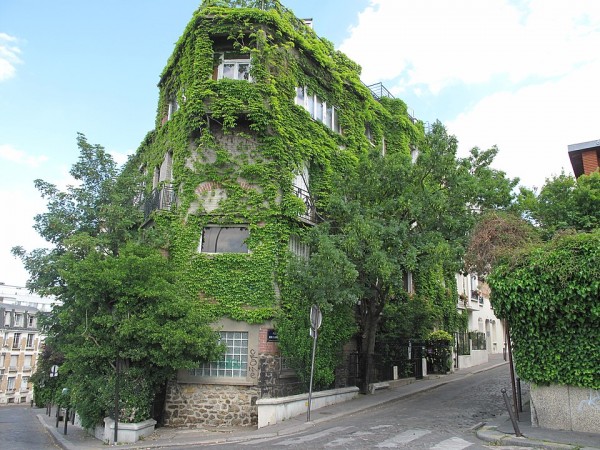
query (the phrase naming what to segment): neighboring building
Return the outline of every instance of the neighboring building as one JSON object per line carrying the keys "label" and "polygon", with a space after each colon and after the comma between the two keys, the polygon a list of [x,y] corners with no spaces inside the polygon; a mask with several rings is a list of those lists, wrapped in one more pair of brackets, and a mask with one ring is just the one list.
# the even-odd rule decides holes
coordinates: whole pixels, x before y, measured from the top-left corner
{"label": "neighboring building", "polygon": [[29,293],[26,288],[4,284],[0,284],[0,355],[0,404],[23,403],[29,403],[33,398],[32,386],[29,380],[30,376],[35,373],[37,361],[43,345],[44,337],[40,332],[38,322],[40,315],[51,310],[53,300]]}
{"label": "neighboring building", "polygon": [[286,260],[291,253],[305,258],[309,251],[300,239],[307,229],[319,221],[319,199],[327,195],[332,172],[344,173],[353,166],[356,156],[373,148],[383,152],[403,152],[415,156],[418,136],[423,136],[423,128],[408,114],[404,103],[388,98],[387,90],[379,84],[370,88],[360,82],[360,68],[275,0],[257,2],[206,0],[194,15],[178,42],[160,79],[156,126],[147,136],[135,156],[136,167],[143,176],[145,227],[164,237],[164,250],[178,271],[181,295],[198,304],[228,347],[223,360],[210,362],[191,370],[179,370],[177,381],[167,386],[165,424],[173,426],[214,425],[250,425],[256,422],[256,402],[267,382],[282,382],[285,367],[278,357],[277,339],[272,321],[286,291],[280,280]]}
{"label": "neighboring building", "polygon": [[587,175],[599,169],[600,164],[600,139],[598,140],[568,145],[568,150],[569,156],[575,177],[577,178],[583,174]]}
{"label": "neighboring building", "polygon": [[468,330],[472,332],[485,333],[485,346],[488,353],[501,353],[504,351],[505,335],[502,321],[496,317],[489,299],[490,295],[490,289],[486,282],[481,281],[477,274],[456,274],[458,296],[458,309],[468,314]]}

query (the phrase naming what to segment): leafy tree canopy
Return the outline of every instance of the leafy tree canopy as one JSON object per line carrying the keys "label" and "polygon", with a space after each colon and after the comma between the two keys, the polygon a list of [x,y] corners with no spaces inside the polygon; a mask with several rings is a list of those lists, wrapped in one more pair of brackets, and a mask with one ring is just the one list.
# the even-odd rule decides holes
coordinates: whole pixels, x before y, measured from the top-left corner
{"label": "leafy tree canopy", "polygon": [[121,172],[102,146],[89,144],[83,134],[78,134],[79,159],[70,172],[78,184],[62,191],[48,182],[36,180],[36,186],[47,201],[47,212],[35,216],[35,228],[53,247],[46,249],[37,249],[28,253],[22,247],[15,247],[12,252],[21,258],[30,274],[29,287],[42,295],[54,295],[59,303],[45,322],[48,345],[65,356],[60,372],[61,383],[70,387],[71,399],[81,416],[84,426],[93,426],[105,416],[114,402],[115,368],[119,364],[121,389],[120,420],[136,421],[148,418],[154,396],[177,369],[195,367],[200,362],[213,358],[220,349],[217,337],[209,327],[198,305],[184,303],[177,293],[175,282],[176,276],[169,261],[153,244],[148,234],[140,231],[141,212],[136,205],[135,195],[139,191],[133,161]]}
{"label": "leafy tree canopy", "polygon": [[539,226],[546,238],[553,236],[556,232],[570,228],[580,231],[590,231],[600,226],[600,172],[596,171],[588,175],[583,175],[576,179],[572,176],[563,173],[548,179],[537,195],[534,191],[523,189],[519,197],[519,204],[524,214]]}
{"label": "leafy tree canopy", "polygon": [[[419,146],[419,157],[413,162],[409,154],[399,151],[384,155],[374,150],[360,157],[355,170],[338,175],[328,201],[325,222],[317,235],[318,241],[338,249],[334,256],[339,260],[340,276],[329,275],[323,280],[309,276],[298,280],[306,292],[313,285],[327,286],[329,280],[336,279],[350,282],[346,290],[355,294],[346,296],[347,301],[358,305],[357,321],[360,334],[362,359],[367,364],[374,352],[376,335],[384,312],[400,311],[405,308],[386,308],[387,305],[406,303],[407,297],[405,282],[407,272],[414,272],[417,295],[423,295],[421,301],[412,303],[421,309],[424,302],[430,305],[433,319],[422,323],[454,331],[460,324],[456,310],[456,296],[452,293],[455,272],[459,269],[468,233],[475,220],[476,211],[510,204],[512,188],[516,182],[489,167],[497,150],[482,152],[475,148],[468,159],[457,158],[457,138],[448,134],[439,121]],[[332,273],[331,258],[322,258],[319,252],[307,262],[307,273]],[[368,375],[364,387],[368,384],[369,367],[365,367],[362,372]]]}

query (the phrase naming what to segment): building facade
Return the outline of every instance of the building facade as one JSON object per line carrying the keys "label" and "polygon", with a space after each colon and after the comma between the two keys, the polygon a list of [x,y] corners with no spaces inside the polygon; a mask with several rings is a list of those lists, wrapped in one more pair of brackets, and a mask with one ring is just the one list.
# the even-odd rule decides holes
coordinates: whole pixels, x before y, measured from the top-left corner
{"label": "building facade", "polygon": [[502,353],[505,349],[505,333],[502,321],[495,316],[493,308],[490,302],[490,288],[478,275],[474,274],[456,274],[458,297],[458,309],[464,314],[468,314],[468,330],[472,332],[485,333],[485,348],[489,354]]}
{"label": "building facade", "polygon": [[319,201],[328,194],[332,174],[350,170],[358,155],[374,148],[384,152],[415,152],[417,136],[423,136],[423,128],[409,115],[403,102],[387,98],[384,89],[372,90],[360,81],[360,68],[281,5],[279,1],[207,1],[197,10],[180,39],[160,78],[156,128],[147,135],[133,161],[141,175],[146,229],[163,237],[165,252],[178,270],[182,297],[201,305],[207,320],[217,330],[228,349],[223,359],[182,371],[167,390],[165,424],[174,426],[207,425],[250,425],[256,423],[256,400],[260,397],[264,379],[284,378],[272,319],[287,295],[282,276],[289,255],[305,257],[309,252],[301,237],[319,221]]}
{"label": "building facade", "polygon": [[568,152],[575,177],[577,178],[583,174],[588,175],[597,170],[600,166],[600,139],[598,140],[568,145]]}
{"label": "building facade", "polygon": [[51,311],[52,299],[45,298],[29,293],[26,288],[4,284],[0,284],[0,317],[2,327],[0,333],[0,404],[29,403],[33,398],[32,384],[28,380],[35,373],[37,361],[43,345],[44,337],[41,333],[38,325],[39,315]]}

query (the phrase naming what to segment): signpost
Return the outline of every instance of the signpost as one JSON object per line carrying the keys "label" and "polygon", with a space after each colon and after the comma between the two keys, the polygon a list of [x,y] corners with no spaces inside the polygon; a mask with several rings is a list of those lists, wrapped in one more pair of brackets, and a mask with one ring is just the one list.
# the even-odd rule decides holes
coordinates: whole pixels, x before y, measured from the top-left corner
{"label": "signpost", "polygon": [[320,328],[322,321],[322,313],[317,305],[312,305],[310,313],[310,323],[311,321],[310,335],[313,339],[313,345],[311,363],[311,368],[309,390],[308,402],[307,415],[307,421],[310,421],[310,417],[312,398],[312,390],[314,370],[316,347],[317,340],[318,336],[318,329]]}

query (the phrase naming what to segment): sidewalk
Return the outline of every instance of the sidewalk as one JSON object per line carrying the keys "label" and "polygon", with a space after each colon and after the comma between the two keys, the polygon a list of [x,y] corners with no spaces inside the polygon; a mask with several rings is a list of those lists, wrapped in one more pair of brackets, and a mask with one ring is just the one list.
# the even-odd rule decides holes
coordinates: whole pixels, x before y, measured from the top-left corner
{"label": "sidewalk", "polygon": [[[309,429],[317,424],[372,408],[439,387],[478,372],[485,371],[506,364],[501,355],[491,355],[488,363],[458,371],[449,375],[436,376],[406,384],[402,379],[397,382],[390,382],[390,388],[376,391],[373,395],[361,395],[354,400],[311,411],[311,422],[307,422],[304,414],[278,424],[259,429],[252,428],[210,429],[203,428],[189,429],[159,428],[149,437],[135,444],[118,444],[119,449],[175,448],[179,446],[199,445],[241,442],[287,435]],[[477,437],[488,442],[498,442],[502,445],[514,445],[553,449],[573,449],[600,450],[599,435],[568,432],[558,432],[533,428],[524,421],[530,418],[524,411],[521,415],[521,431],[527,438],[516,438],[510,422],[504,416],[494,423],[484,424],[477,430]],[[39,419],[53,437],[59,446],[67,450],[87,450],[106,449],[107,445],[91,436],[79,427],[68,424],[67,436],[63,435],[63,421],[55,428],[56,418],[47,416],[44,409],[38,409],[37,414]]]}

